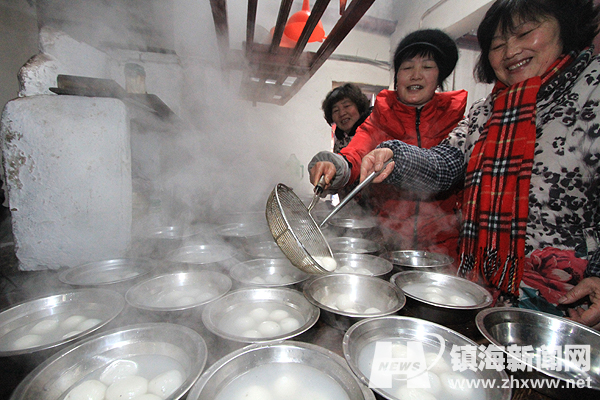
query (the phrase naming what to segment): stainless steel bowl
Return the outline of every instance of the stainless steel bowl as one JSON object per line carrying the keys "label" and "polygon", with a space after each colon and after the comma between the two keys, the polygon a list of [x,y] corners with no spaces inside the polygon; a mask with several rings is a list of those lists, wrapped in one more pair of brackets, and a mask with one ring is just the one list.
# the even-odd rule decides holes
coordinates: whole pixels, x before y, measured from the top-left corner
{"label": "stainless steel bowl", "polygon": [[0,313],[0,357],[13,356],[43,352],[49,354],[61,347],[99,330],[120,314],[124,307],[125,301],[122,295],[112,290],[87,288],[49,296],[27,301],[13,306]]}
{"label": "stainless steel bowl", "polygon": [[[254,343],[287,339],[294,337],[306,331],[316,323],[319,317],[319,309],[313,305],[298,291],[285,288],[244,288],[229,293],[221,298],[207,305],[204,309],[202,315],[202,320],[205,327],[220,338],[239,343]],[[259,309],[276,309],[281,307],[290,309],[297,314],[303,321],[298,321],[298,327],[290,331],[259,337],[244,336],[241,328],[236,330],[227,328],[226,322],[236,323],[230,320],[242,311],[244,316],[252,314],[252,310]],[[247,330],[254,329],[248,326]],[[260,320],[254,323],[259,324]]]}
{"label": "stainless steel bowl", "polygon": [[237,264],[231,269],[230,274],[231,278],[242,286],[276,287],[281,286],[289,286],[296,285],[308,279],[308,274],[293,266],[289,260],[278,258],[272,259],[256,259]]}
{"label": "stainless steel bowl", "polygon": [[207,355],[206,344],[200,335],[188,328],[174,324],[152,323],[127,326],[91,337],[84,342],[73,345],[56,354],[41,364],[22,381],[11,396],[11,400],[24,400],[28,399],[49,400],[63,399],[63,396],[87,378],[96,378],[112,363],[119,360],[135,360],[141,365],[146,365],[146,372],[154,370],[152,376],[145,377],[149,380],[166,369],[171,369],[175,366],[182,373],[184,381],[168,398],[175,400],[181,398],[198,378],[205,366]]}
{"label": "stainless steel bowl", "polygon": [[[455,325],[474,320],[478,312],[485,308],[490,306],[493,300],[489,292],[484,288],[466,279],[440,273],[416,271],[405,271],[394,274],[389,281],[401,289],[407,297],[406,310],[413,316],[446,325]],[[406,290],[407,285],[418,284],[426,286],[431,290],[433,294],[440,293],[444,294],[454,292],[470,299],[472,304],[463,306],[444,303],[419,296]]]}
{"label": "stainless steel bowl", "polygon": [[102,287],[121,292],[125,292],[132,284],[145,276],[153,270],[156,266],[155,261],[150,259],[134,258],[121,258],[88,263],[77,267],[70,268],[60,273],[58,278],[62,282],[73,286],[86,287]]}
{"label": "stainless steel bowl", "polygon": [[418,250],[399,250],[390,252],[389,257],[390,260],[394,266],[396,272],[405,271],[414,271],[416,270],[434,272],[444,272],[448,270],[454,261],[453,258],[442,254]]}
{"label": "stainless steel bowl", "polygon": [[366,254],[334,253],[334,257],[337,263],[337,267],[334,273],[348,273],[381,277],[391,272],[393,267],[391,262],[382,257]]}
{"label": "stainless steel bowl", "polygon": [[339,237],[335,238],[328,238],[328,242],[333,253],[345,253],[366,254],[377,255],[382,249],[381,245],[372,240],[354,237]]}
{"label": "stainless steel bowl", "polygon": [[234,249],[230,245],[216,244],[194,244],[180,247],[167,255],[167,260],[175,264],[180,268],[196,269],[201,268],[214,270],[219,272],[228,270],[235,262],[233,261],[235,253]]}
{"label": "stainless steel bowl", "polygon": [[[283,397],[272,398],[307,399],[323,398],[320,392],[324,386],[315,387],[314,382],[306,379],[306,375],[300,375],[289,372],[295,371],[292,367],[310,368],[310,370],[325,376],[329,385],[334,385],[351,400],[374,400],[375,396],[369,389],[359,382],[349,369],[344,359],[332,352],[316,345],[289,340],[280,342],[265,344],[254,344],[235,351],[222,358],[205,371],[189,392],[186,400],[223,400],[219,395],[228,386],[244,375],[255,377],[253,384],[259,384],[261,379],[274,381],[272,387],[276,390],[283,391]],[[261,371],[273,366],[280,375],[261,376]],[[260,387],[269,397],[271,386]],[[263,399],[268,397],[258,396],[252,398]],[[287,383],[286,388],[280,383]]]}
{"label": "stainless steel bowl", "polygon": [[252,242],[244,244],[244,250],[247,255],[253,259],[257,259],[264,258],[268,259],[277,258],[286,258],[285,254],[281,250],[277,244],[277,243],[272,240],[265,240],[267,241]]}
{"label": "stainless steel bowl", "polygon": [[218,235],[219,235],[227,242],[235,246],[242,248],[247,243],[264,241],[272,238],[265,218],[263,221],[235,222],[218,226],[216,230]]}
{"label": "stainless steel bowl", "polygon": [[231,279],[224,274],[218,272],[206,270],[200,270],[159,275],[139,283],[128,290],[126,294],[126,300],[132,306],[139,309],[155,312],[169,312],[196,309],[223,296],[231,289],[232,283]]}
{"label": "stainless steel bowl", "polygon": [[[515,375],[521,379],[535,380],[539,383],[543,381],[557,381],[555,388],[548,385],[536,385],[536,390],[551,397],[559,399],[569,398],[586,399],[600,399],[600,332],[567,319],[537,311],[515,308],[502,307],[484,310],[479,313],[476,318],[477,327],[484,337],[492,343],[503,350],[507,359],[512,358],[528,366],[525,371],[515,371]],[[589,371],[565,359],[566,346],[584,346],[586,352],[589,357]],[[544,364],[539,363],[544,354],[544,346],[558,346],[560,350],[557,356],[550,354],[563,364],[560,369],[554,368],[542,368]],[[507,351],[507,347],[512,345],[521,346],[532,346],[531,352],[533,357],[529,360],[525,360],[522,355]],[[568,381],[576,382],[586,380],[585,386],[572,386],[568,388]],[[570,368],[564,368],[567,363]]]}
{"label": "stainless steel bowl", "polygon": [[145,224],[143,227],[143,233],[138,234],[136,238],[136,251],[143,257],[149,257],[155,259],[163,259],[170,252],[182,246],[184,238],[189,235],[183,226],[177,225],[162,225],[156,226]]}
{"label": "stainless steel bowl", "polygon": [[369,238],[379,234],[379,227],[377,218],[370,216],[347,216],[336,216],[331,218],[327,224],[328,232],[328,236],[347,237]]}
{"label": "stainless steel bowl", "polygon": [[377,317],[397,313],[405,304],[406,300],[402,291],[390,283],[380,278],[349,274],[332,274],[317,277],[307,282],[303,290],[306,298],[313,304],[321,309],[321,316],[327,324],[337,329],[344,331],[353,324],[363,319]]}
{"label": "stainless steel bowl", "polygon": [[[374,357],[374,350],[379,344],[382,357],[386,356],[390,359],[397,358],[399,363],[406,363],[412,361],[407,355],[395,353],[391,346],[392,355],[386,353],[391,349],[385,345],[409,342],[417,342],[422,344],[420,349],[417,345],[412,359],[423,361],[423,356],[428,373],[440,374],[452,372],[454,364],[448,361],[453,346],[471,346],[476,349],[476,357],[483,355],[477,344],[466,337],[443,326],[420,319],[400,316],[387,316],[360,321],[348,329],[344,336],[342,346],[345,359],[352,370],[361,381],[385,399],[394,400],[401,399],[396,395],[398,386],[405,384],[407,377],[413,378],[424,372],[420,369],[407,369],[410,373],[399,373],[391,377],[391,382],[371,382],[371,371],[375,366],[375,372],[380,371],[379,366]],[[464,377],[490,382],[493,378],[500,385],[508,380],[506,372],[492,369],[483,369],[473,372],[467,370]],[[484,388],[484,398],[488,400],[509,400],[511,396],[511,388]],[[466,399],[475,398],[474,394],[462,393],[462,398]],[[438,394],[436,398],[441,399],[450,398],[450,395]],[[387,383],[393,383],[392,388],[382,388]],[[436,388],[431,384],[431,391]],[[419,397],[409,398],[424,398],[423,394]],[[428,356],[433,353],[435,357]],[[435,381],[430,378],[430,383]]]}

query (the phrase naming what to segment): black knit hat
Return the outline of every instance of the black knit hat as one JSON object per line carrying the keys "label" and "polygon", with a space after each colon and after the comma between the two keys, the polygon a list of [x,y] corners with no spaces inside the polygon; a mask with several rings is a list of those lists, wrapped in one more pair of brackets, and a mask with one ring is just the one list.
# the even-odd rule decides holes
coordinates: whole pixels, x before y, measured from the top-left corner
{"label": "black knit hat", "polygon": [[438,29],[425,29],[412,32],[405,37],[399,44],[395,52],[394,59],[394,78],[396,83],[398,70],[402,62],[417,55],[430,54],[432,55],[438,67],[439,71],[438,84],[441,85],[444,80],[451,74],[455,67],[458,59],[458,50],[456,44],[452,38],[442,31]]}

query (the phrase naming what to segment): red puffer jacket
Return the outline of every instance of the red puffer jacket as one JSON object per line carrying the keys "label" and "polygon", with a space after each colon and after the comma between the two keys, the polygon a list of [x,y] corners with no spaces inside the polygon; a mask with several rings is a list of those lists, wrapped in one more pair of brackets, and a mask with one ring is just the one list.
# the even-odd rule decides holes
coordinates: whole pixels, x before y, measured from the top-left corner
{"label": "red puffer jacket", "polygon": [[[390,185],[381,184],[368,186],[360,195],[379,217],[387,245],[399,249],[411,249],[432,251],[449,255],[456,260],[458,251],[459,225],[459,213],[461,206],[462,192],[460,187],[445,193],[439,193],[434,196],[413,192],[399,190]],[[396,91],[384,90],[378,95],[371,115],[357,130],[349,145],[339,152],[352,164],[350,183],[355,182],[359,177],[362,157],[371,151],[381,142],[396,139],[424,148],[430,148],[440,143],[464,116],[467,98],[467,92],[463,90],[448,92],[436,93],[432,99],[421,108],[406,106],[397,99]]]}

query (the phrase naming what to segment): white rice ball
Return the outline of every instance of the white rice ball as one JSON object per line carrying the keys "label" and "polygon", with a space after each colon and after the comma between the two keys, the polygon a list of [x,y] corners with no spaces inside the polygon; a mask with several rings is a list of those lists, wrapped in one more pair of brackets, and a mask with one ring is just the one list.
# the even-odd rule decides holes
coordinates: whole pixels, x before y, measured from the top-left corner
{"label": "white rice ball", "polygon": [[34,347],[42,343],[42,336],[34,334],[29,334],[20,337],[15,340],[12,347],[15,350],[19,350]]}
{"label": "white rice ball", "polygon": [[148,380],[140,376],[134,375],[124,377],[116,381],[107,388],[105,396],[106,400],[117,400],[132,399],[140,395],[145,394],[148,390]]}
{"label": "white rice ball", "polygon": [[252,317],[248,316],[241,316],[235,320],[234,324],[236,328],[240,331],[245,331],[255,327],[256,323],[254,319]]}
{"label": "white rice ball", "polygon": [[107,385],[111,385],[118,380],[128,376],[136,375],[138,370],[138,366],[136,362],[129,360],[117,360],[112,362],[104,369],[99,378],[101,382]]}
{"label": "white rice ball", "polygon": [[87,319],[87,317],[80,315],[72,315],[60,323],[60,327],[65,331],[73,330],[81,323]]}
{"label": "white rice ball", "polygon": [[287,332],[291,332],[299,328],[300,326],[300,322],[296,319],[292,317],[288,317],[280,321],[280,326],[283,331],[287,333]]}
{"label": "white rice ball", "polygon": [[269,314],[269,311],[261,307],[257,307],[249,312],[250,317],[252,317],[255,321],[260,322],[261,322],[268,318]]}
{"label": "white rice ball", "polygon": [[270,337],[278,335],[280,333],[281,329],[280,325],[277,322],[273,321],[268,320],[264,321],[260,324],[259,325],[257,329],[262,335],[266,337]]}
{"label": "white rice ball", "polygon": [[280,321],[288,317],[289,316],[289,312],[285,310],[281,309],[274,309],[269,315],[269,319],[273,321]]}
{"label": "white rice ball", "polygon": [[159,396],[164,399],[171,395],[173,393],[181,386],[184,381],[184,377],[180,371],[173,369],[158,375],[151,380],[148,384],[148,392]]}
{"label": "white rice ball", "polygon": [[105,385],[101,382],[97,380],[88,380],[83,382],[74,388],[65,396],[64,400],[103,400],[107,389]]}
{"label": "white rice ball", "polygon": [[77,330],[84,331],[90,329],[96,326],[102,322],[100,319],[90,318],[91,319],[87,319],[77,326]]}
{"label": "white rice ball", "polygon": [[58,320],[54,318],[49,319],[45,319],[39,322],[31,328],[30,333],[35,334],[43,335],[48,334],[52,332],[58,328],[59,324]]}

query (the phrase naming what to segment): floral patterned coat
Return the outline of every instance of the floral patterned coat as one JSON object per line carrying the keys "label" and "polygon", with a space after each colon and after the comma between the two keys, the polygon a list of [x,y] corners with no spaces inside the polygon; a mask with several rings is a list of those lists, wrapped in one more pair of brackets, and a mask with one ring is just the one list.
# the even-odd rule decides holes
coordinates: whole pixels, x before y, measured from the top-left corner
{"label": "floral patterned coat", "polygon": [[[529,220],[526,233],[526,255],[530,255],[534,250],[549,247],[572,250],[580,257],[590,256],[600,248],[600,61],[587,49],[579,55],[564,73],[539,91],[537,107],[537,136],[529,199]],[[468,119],[463,120],[447,139],[448,144],[460,148],[464,155],[464,163],[468,163],[474,144],[479,137],[492,111],[491,97],[472,105]],[[594,275],[600,275],[600,268]]]}

